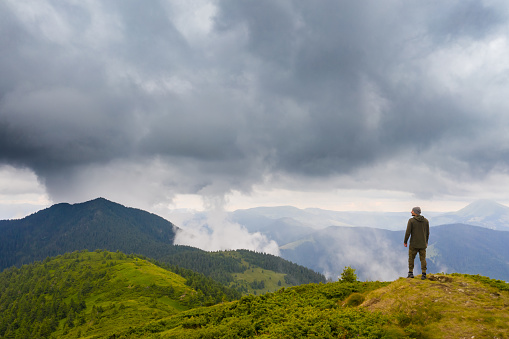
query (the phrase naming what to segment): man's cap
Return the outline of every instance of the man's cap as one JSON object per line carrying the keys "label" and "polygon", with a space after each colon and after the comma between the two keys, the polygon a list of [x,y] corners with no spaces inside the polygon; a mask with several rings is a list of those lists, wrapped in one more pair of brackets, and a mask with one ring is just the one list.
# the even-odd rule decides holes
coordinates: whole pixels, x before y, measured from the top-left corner
{"label": "man's cap", "polygon": [[413,212],[419,215],[421,214],[421,208],[419,207],[414,207],[412,210]]}

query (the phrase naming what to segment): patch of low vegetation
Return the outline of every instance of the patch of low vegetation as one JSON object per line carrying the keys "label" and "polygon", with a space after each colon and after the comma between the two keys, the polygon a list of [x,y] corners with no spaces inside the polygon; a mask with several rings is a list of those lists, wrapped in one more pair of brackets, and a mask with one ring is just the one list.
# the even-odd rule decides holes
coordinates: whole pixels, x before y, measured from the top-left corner
{"label": "patch of low vegetation", "polygon": [[477,275],[469,275],[456,273],[452,273],[451,276],[454,277],[469,277],[476,281],[477,281],[500,290],[503,291],[509,291],[509,283],[506,282],[501,280],[493,279],[492,279],[488,277]]}
{"label": "patch of low vegetation", "polygon": [[359,293],[353,293],[347,298],[343,305],[352,307],[353,306],[358,306],[364,302],[365,298],[365,296]]}
{"label": "patch of low vegetation", "polygon": [[310,284],[281,289],[276,292],[257,296],[251,295],[243,297],[238,301],[217,305],[207,308],[198,308],[169,317],[155,323],[127,330],[116,335],[121,338],[247,338],[253,337],[268,338],[382,338],[385,334],[391,317],[380,312],[372,312],[360,308],[343,306],[343,301],[354,293],[361,294],[390,284],[382,282],[336,282],[332,283]]}

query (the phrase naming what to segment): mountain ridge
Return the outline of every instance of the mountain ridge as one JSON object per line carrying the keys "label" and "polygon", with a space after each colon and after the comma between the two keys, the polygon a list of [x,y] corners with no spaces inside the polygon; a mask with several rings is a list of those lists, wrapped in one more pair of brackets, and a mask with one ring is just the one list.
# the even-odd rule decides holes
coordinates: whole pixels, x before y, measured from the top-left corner
{"label": "mountain ridge", "polygon": [[[93,200],[76,204],[60,203],[32,214],[22,219],[0,221],[0,242],[3,246],[0,252],[0,269],[17,263],[21,264],[43,259],[47,257],[77,250],[85,249],[94,250],[100,248],[108,247],[115,242],[117,248],[109,248],[114,251],[121,250],[126,253],[138,253],[147,243],[154,248],[154,253],[145,253],[152,256],[161,246],[172,244],[175,236],[176,226],[170,222],[154,214],[138,209],[127,207],[102,198],[98,198]],[[38,253],[33,253],[32,248],[39,248]],[[114,239],[121,236],[123,239]]]}
{"label": "mountain ridge", "polygon": [[[230,213],[232,220],[244,226],[249,230],[256,230],[260,220],[265,220],[264,224],[285,219],[292,219],[311,229],[319,229],[331,226],[340,226],[363,227],[380,228],[390,230],[404,230],[406,226],[406,221],[411,217],[410,212],[386,212],[340,211],[326,210],[318,208],[308,208],[302,209],[286,206],[260,207],[237,210]],[[423,215],[429,219],[432,227],[444,224],[464,223],[499,230],[509,230],[509,207],[490,200],[483,199],[474,201],[456,212],[442,212],[428,211],[423,206]],[[252,217],[254,222],[250,222],[248,216]]]}
{"label": "mountain ridge", "polygon": [[440,224],[445,224],[460,223],[483,227],[496,230],[509,231],[509,207],[490,200],[478,200],[455,212],[451,212],[436,216],[434,219],[435,225]]}

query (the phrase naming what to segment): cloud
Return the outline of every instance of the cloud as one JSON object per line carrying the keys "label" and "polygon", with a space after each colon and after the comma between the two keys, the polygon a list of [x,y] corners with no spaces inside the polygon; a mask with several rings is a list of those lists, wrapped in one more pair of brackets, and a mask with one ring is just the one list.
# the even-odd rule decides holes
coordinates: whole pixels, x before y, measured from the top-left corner
{"label": "cloud", "polygon": [[17,168],[8,165],[0,166],[0,215],[6,216],[6,219],[18,219],[35,212],[50,205],[50,201],[43,185],[38,180],[36,175],[30,170],[26,168]]}
{"label": "cloud", "polygon": [[243,226],[228,220],[227,215],[224,211],[218,210],[206,212],[206,216],[203,220],[194,219],[190,219],[180,224],[180,228],[175,237],[175,244],[193,246],[204,250],[211,251],[245,249],[275,255],[280,255],[278,244],[274,240],[270,240],[264,235],[259,232],[251,233]]}
{"label": "cloud", "polygon": [[302,1],[187,1],[139,3],[128,1],[54,3],[50,1],[8,1],[0,3],[0,72],[0,163],[33,171],[53,201],[80,201],[98,196],[109,196],[139,207],[169,205],[181,194],[223,197],[235,192],[252,193],[254,187],[317,192],[343,189],[397,191],[423,199],[439,199],[485,193],[482,185],[508,173],[507,92],[509,86],[508,6],[504,1],[485,2],[463,1],[424,3],[415,1],[357,2],[323,1],[318,4]]}
{"label": "cloud", "polygon": [[[361,236],[361,233],[353,232],[347,228],[340,231],[331,227],[324,233],[318,236],[318,242],[322,248],[326,249],[319,258],[317,265],[328,279],[334,280],[338,279],[345,266],[349,266],[357,270],[358,279],[363,281],[372,280],[389,281],[394,280],[401,276],[402,272],[406,272],[408,265],[408,257],[401,243],[397,243],[394,236],[387,233],[369,232]],[[373,244],[367,246],[364,244]],[[396,242],[399,246],[396,247]]]}
{"label": "cloud", "polygon": [[276,255],[280,254],[279,247],[276,241],[270,240],[264,235],[259,232],[251,233],[243,226],[230,220],[224,209],[226,204],[225,197],[213,194],[208,196],[204,199],[205,211],[200,219],[192,215],[183,220],[179,225],[180,229],[177,233],[175,239],[175,244],[187,245],[210,251],[226,250],[245,249]]}

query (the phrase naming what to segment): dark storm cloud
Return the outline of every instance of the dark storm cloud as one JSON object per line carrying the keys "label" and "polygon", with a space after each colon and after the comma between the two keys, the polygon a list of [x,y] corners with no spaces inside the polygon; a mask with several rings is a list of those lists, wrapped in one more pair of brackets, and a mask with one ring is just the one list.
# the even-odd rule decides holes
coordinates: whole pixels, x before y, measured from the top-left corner
{"label": "dark storm cloud", "polygon": [[[440,6],[419,5],[415,3],[393,2],[394,6],[384,9],[388,4],[326,1],[319,6],[311,2],[277,2],[263,1],[245,6],[234,1],[225,2],[218,20],[224,19],[222,29],[246,29],[248,54],[256,59],[260,98],[269,108],[267,129],[273,128],[271,141],[277,150],[279,165],[286,170],[321,175],[327,173],[350,171],[360,166],[409,148],[425,149],[445,135],[468,132],[479,117],[475,111],[473,117],[452,94],[437,92],[435,79],[427,79],[425,65],[420,64],[434,48],[427,39],[429,20],[437,21],[432,15],[441,10]],[[296,124],[278,103],[282,99],[293,100],[306,111]],[[367,104],[378,99],[374,106],[386,104],[390,107],[380,107],[381,112],[378,117]],[[413,63],[417,68],[401,69],[402,65]],[[403,71],[406,82],[394,79]],[[461,4],[456,4],[464,11],[476,11]],[[489,10],[483,9],[479,16],[483,16]],[[455,8],[447,8],[451,13]]]}
{"label": "dark storm cloud", "polygon": [[[210,28],[189,28],[173,2],[108,1],[104,3],[14,2],[0,3],[0,162],[33,169],[52,191],[64,196],[71,180],[86,181],[89,168],[115,166],[163,163],[168,173],[154,170],[162,186],[173,192],[193,193],[211,187],[212,194],[220,194],[232,189],[249,190],[251,185],[272,174],[320,178],[351,173],[389,160],[396,161],[410,153],[424,156],[422,165],[447,173],[451,164],[464,163],[473,176],[485,174],[497,166],[507,167],[506,137],[499,127],[508,120],[496,110],[505,106],[499,97],[488,98],[478,87],[492,86],[497,93],[508,87],[507,77],[495,83],[482,74],[496,74],[503,63],[482,73],[484,62],[475,47],[484,48],[497,37],[506,39],[507,20],[505,3],[488,5],[473,1],[441,2],[393,1],[386,2],[328,1],[219,1]],[[487,158],[482,141],[471,153],[468,143],[481,139],[494,130],[500,139]],[[468,55],[454,49],[463,45]],[[453,60],[463,58],[464,68]]]}

